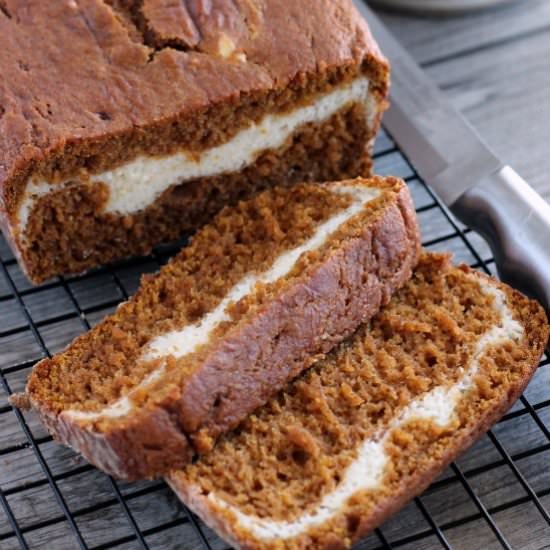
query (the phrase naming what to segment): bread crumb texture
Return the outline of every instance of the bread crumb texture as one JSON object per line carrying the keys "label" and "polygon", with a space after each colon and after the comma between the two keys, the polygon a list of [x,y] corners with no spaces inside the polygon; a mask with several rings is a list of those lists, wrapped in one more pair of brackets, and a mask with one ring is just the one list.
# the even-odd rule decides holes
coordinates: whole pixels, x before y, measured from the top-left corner
{"label": "bread crumb texture", "polygon": [[[412,400],[437,387],[448,387],[458,381],[468,366],[479,337],[501,320],[498,310],[492,307],[494,297],[482,291],[479,276],[472,276],[470,269],[451,267],[448,256],[425,254],[413,276],[372,321],[301,376],[243,422],[236,431],[221,438],[214,451],[171,477],[171,484],[183,498],[197,490],[204,497],[212,493],[241,512],[255,517],[290,521],[315,510],[322,498],[337,488],[347,467],[352,463],[362,442],[382,432]],[[549,335],[545,315],[538,304],[495,282],[502,289],[515,319],[526,329],[522,342],[507,341],[491,347],[483,354],[473,387],[458,403],[454,419],[445,427],[428,420],[414,419],[393,430],[384,447],[389,458],[380,487],[355,493],[331,520],[294,538],[258,542],[223,508],[210,513],[207,505],[196,504],[196,510],[224,535],[247,548],[345,548],[424,487],[464,447],[512,404],[536,366]],[[192,506],[198,502],[191,497],[186,501]]]}
{"label": "bread crumb texture", "polygon": [[[154,276],[144,276],[139,290],[131,300],[120,305],[116,312],[86,334],[78,338],[63,352],[38,364],[30,377],[27,390],[34,400],[56,413],[72,407],[88,411],[97,410],[126,394],[159,366],[160,359],[139,360],[144,348],[154,337],[196,322],[218,305],[232,287],[250,273],[262,273],[285,251],[296,247],[311,237],[317,226],[349,206],[352,199],[348,194],[331,192],[329,185],[301,184],[289,189],[277,188],[266,191],[252,200],[240,202],[236,207],[224,209],[211,224],[201,229],[186,247]],[[369,184],[381,189],[381,194],[365,206],[360,214],[349,220],[318,249],[304,253],[286,276],[272,283],[257,284],[253,293],[228,306],[229,319],[215,328],[211,338],[219,338],[241,319],[252,314],[279,294],[282,288],[320,263],[342,244],[343,240],[361,236],[363,229],[383,214],[386,205],[395,200],[395,192],[403,188],[403,183],[393,178],[374,178]],[[165,366],[167,373],[157,388],[150,386],[142,394],[137,392],[131,397],[136,404],[150,397],[153,390],[164,391],[167,379],[176,384],[201,364],[201,348],[179,360],[168,356]],[[383,275],[399,266],[386,265],[386,260],[382,263]],[[411,240],[416,231],[411,227]]]}
{"label": "bread crumb texture", "polygon": [[304,181],[332,181],[367,174],[370,170],[370,145],[378,125],[368,127],[366,110],[362,105],[355,104],[346,107],[325,121],[303,125],[287,141],[280,149],[262,151],[254,162],[240,171],[186,181],[170,187],[148,207],[137,212],[123,215],[104,211],[110,193],[103,183],[86,182],[61,188],[39,199],[31,211],[25,231],[26,246],[21,249],[22,260],[29,275],[36,283],[62,272],[78,273],[90,268],[126,256],[149,253],[154,245],[176,239],[208,222],[225,206],[234,204],[276,185],[290,185]]}

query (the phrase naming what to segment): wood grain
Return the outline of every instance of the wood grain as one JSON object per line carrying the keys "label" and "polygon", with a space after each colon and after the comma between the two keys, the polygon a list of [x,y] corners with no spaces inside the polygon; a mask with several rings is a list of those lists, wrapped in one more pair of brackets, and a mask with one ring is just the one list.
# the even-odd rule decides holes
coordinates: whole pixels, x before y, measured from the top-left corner
{"label": "wood grain", "polygon": [[495,49],[485,50],[429,67],[426,71],[448,94],[452,101],[468,118],[487,142],[502,159],[513,167],[546,199],[550,201],[550,158],[547,145],[550,141],[550,31],[525,38],[520,41],[507,43]]}
{"label": "wood grain", "polygon": [[462,111],[487,142],[504,161],[514,167],[545,199],[550,201],[550,156],[547,152],[550,139],[550,3],[546,0],[531,0],[527,3],[519,1],[501,9],[463,17],[438,19],[390,14],[383,14],[384,20],[418,61],[426,65],[428,73],[449,95],[454,104]]}
{"label": "wood grain", "polygon": [[420,63],[427,64],[445,61],[448,57],[461,55],[466,56],[472,52],[491,47],[499,48],[502,43],[508,41],[516,41],[527,35],[550,30],[550,3],[546,0],[529,0],[528,5],[524,2],[516,2],[496,10],[488,10],[457,17],[430,17],[414,15],[404,15],[378,11],[387,26],[395,31],[400,40]]}

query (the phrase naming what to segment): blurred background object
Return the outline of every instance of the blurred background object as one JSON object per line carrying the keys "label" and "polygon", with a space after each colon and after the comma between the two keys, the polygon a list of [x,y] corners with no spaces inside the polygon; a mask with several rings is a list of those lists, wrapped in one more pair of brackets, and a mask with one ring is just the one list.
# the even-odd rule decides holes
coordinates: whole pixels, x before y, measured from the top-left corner
{"label": "blurred background object", "polygon": [[461,13],[473,10],[482,9],[514,1],[515,0],[371,0],[371,4],[384,8],[401,9],[418,12],[446,14],[453,13]]}
{"label": "blurred background object", "polygon": [[[480,10],[449,17],[430,17],[423,13],[378,9],[378,5],[402,2],[406,0],[374,0],[366,2],[376,8],[383,21],[421,66],[472,124],[497,155],[515,168],[546,200],[550,203],[550,156],[547,151],[550,140],[550,0],[517,0],[505,3],[499,8]],[[414,0],[416,4],[452,4],[455,0]]]}

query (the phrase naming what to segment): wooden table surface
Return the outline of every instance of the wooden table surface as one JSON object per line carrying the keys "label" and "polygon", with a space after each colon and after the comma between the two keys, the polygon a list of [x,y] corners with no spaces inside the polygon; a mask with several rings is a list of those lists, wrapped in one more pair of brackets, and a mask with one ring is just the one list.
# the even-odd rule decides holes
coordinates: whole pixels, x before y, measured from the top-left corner
{"label": "wooden table surface", "polygon": [[385,22],[397,35],[416,59],[466,116],[501,159],[514,167],[546,200],[550,201],[550,0],[517,0],[510,5],[474,14],[442,18],[379,12]]}

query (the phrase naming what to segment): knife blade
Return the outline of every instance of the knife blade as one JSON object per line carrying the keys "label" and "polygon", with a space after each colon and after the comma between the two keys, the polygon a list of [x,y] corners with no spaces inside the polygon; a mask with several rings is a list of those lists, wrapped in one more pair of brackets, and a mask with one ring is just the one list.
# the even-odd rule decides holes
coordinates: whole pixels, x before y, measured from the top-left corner
{"label": "knife blade", "polygon": [[495,155],[461,114],[452,106],[443,93],[392,35],[363,0],[354,0],[359,11],[365,18],[384,55],[389,59],[392,69],[392,81],[390,95],[390,107],[383,120],[384,125],[426,183],[432,187],[440,198],[461,221],[485,237],[491,247],[501,279],[527,294],[536,297],[550,312],[550,207],[513,169],[506,165]]}

